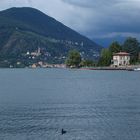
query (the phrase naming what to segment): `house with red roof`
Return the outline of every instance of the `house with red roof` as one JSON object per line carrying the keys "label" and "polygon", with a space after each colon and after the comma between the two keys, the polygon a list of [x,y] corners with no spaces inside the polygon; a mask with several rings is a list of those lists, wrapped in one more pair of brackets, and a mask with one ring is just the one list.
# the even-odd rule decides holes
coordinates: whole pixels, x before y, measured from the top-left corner
{"label": "house with red roof", "polygon": [[112,59],[113,66],[117,67],[120,66],[125,66],[130,65],[130,54],[126,52],[121,52],[117,53],[114,53],[113,56],[113,61]]}

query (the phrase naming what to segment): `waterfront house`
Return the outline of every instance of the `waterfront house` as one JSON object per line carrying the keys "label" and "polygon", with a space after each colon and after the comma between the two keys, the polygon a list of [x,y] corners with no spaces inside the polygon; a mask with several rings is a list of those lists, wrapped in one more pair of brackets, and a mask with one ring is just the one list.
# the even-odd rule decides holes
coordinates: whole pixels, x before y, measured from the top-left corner
{"label": "waterfront house", "polygon": [[113,61],[112,59],[113,66],[117,67],[120,66],[126,66],[130,64],[130,54],[125,52],[120,52],[118,53],[114,53],[113,56]]}

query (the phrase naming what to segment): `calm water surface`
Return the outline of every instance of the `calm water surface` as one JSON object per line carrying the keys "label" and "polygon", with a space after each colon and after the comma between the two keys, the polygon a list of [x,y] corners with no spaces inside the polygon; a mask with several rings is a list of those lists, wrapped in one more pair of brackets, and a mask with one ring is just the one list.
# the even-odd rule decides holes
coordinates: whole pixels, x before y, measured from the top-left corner
{"label": "calm water surface", "polygon": [[[0,140],[139,140],[140,138],[140,72],[114,71],[99,71],[52,69],[0,69]],[[68,131],[65,135],[61,135],[61,129],[63,128]]]}

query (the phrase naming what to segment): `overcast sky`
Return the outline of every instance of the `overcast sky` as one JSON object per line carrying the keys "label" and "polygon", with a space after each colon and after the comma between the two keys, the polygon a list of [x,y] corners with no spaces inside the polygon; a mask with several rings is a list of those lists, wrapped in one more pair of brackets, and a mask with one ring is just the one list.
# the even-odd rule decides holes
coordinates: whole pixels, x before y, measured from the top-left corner
{"label": "overcast sky", "polygon": [[140,0],[0,0],[0,10],[6,9],[12,7],[33,7],[38,9],[42,11],[48,15],[53,17],[66,25],[79,32],[87,36],[96,40],[97,39],[106,39],[118,37],[124,37],[131,36],[136,37],[140,40]]}

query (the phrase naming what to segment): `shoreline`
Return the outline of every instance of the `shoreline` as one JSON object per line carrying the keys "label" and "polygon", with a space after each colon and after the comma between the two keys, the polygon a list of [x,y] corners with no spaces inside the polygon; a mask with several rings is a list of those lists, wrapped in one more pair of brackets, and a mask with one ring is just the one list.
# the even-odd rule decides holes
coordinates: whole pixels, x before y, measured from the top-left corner
{"label": "shoreline", "polygon": [[0,69],[41,69],[39,68],[44,69],[50,69],[54,68],[65,69],[72,69],[87,70],[97,70],[95,71],[100,70],[105,70],[112,71],[110,70],[115,71],[119,70],[126,71],[134,71],[134,69],[140,68],[140,65],[131,65],[127,66],[113,67],[109,66],[105,67],[88,67],[74,68],[69,68],[63,65],[53,65],[50,67],[20,67],[22,68],[18,67],[0,67]]}
{"label": "shoreline", "polygon": [[134,69],[139,68],[140,68],[140,65],[129,65],[131,66],[127,66],[113,67],[108,67],[110,66],[106,67],[89,67],[81,68],[79,69],[88,70],[114,70],[114,71],[118,70],[122,70],[125,71],[123,70],[130,71],[134,71]]}

